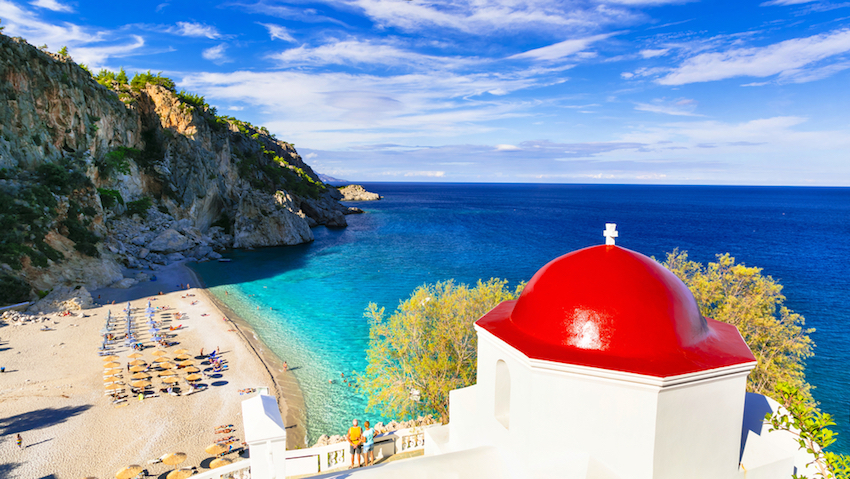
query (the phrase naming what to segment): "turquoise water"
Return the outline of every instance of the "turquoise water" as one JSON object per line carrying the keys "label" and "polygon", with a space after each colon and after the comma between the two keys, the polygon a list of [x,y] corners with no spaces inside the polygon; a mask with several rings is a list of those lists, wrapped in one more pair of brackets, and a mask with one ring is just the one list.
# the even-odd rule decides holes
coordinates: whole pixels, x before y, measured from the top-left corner
{"label": "turquoise water", "polygon": [[383,201],[357,204],[368,213],[349,217],[347,229],[314,228],[315,242],[306,245],[230,252],[231,263],[214,262],[192,265],[215,294],[248,321],[270,348],[293,368],[303,390],[307,409],[307,432],[311,441],[323,434],[343,434],[351,418],[386,420],[379,411],[365,413],[365,402],[342,379],[364,368],[369,326],[362,314],[370,301],[391,311],[419,284],[454,278],[465,283],[497,276],[513,283],[530,279],[534,272],[550,260],[575,249],[601,243],[604,222],[618,222],[618,244],[658,258],[677,247],[689,251],[692,260],[711,261],[716,253],[728,252],[746,264],[761,267],[784,285],[788,306],[807,318],[807,325],[815,327],[816,357],[809,360],[807,373],[824,410],[836,416],[841,440],[836,450],[850,452],[847,385],[850,381],[845,343],[849,335],[844,326],[850,313],[845,297],[850,288],[850,188],[675,187],[650,186],[375,184],[366,187],[385,196]]}

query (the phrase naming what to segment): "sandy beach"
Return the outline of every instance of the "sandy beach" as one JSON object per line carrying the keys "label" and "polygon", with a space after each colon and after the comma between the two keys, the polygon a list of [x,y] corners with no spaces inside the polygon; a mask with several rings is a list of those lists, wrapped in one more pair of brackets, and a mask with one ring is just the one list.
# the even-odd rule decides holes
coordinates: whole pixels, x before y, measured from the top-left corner
{"label": "sandy beach", "polygon": [[[246,324],[222,310],[200,285],[192,272],[180,263],[155,272],[158,281],[144,282],[125,290],[108,288],[91,292],[95,301],[105,304],[70,316],[49,315],[50,322],[0,327],[0,366],[7,368],[0,378],[0,478],[76,478],[90,476],[109,478],[125,465],[140,464],[153,476],[163,477],[175,467],[147,462],[168,453],[183,452],[189,456],[179,467],[197,466],[199,471],[205,470],[212,457],[203,450],[222,436],[232,435],[242,441],[241,401],[253,396],[240,394],[242,389],[267,387],[276,395],[287,427],[289,448],[304,444],[304,428],[299,423],[304,404],[292,372],[283,372],[278,360],[268,352]],[[104,362],[98,352],[108,311],[123,319],[126,302],[130,301],[135,320],[144,325],[144,311],[149,299],[152,307],[169,308],[154,315],[164,328],[182,325],[173,339],[178,343],[165,349],[172,360],[176,349],[187,349],[195,366],[210,375],[199,381],[206,389],[187,396],[160,395],[161,379],[155,371],[151,380],[158,395],[141,401],[134,397],[116,405],[104,390]],[[219,347],[226,369],[217,375],[199,354],[202,347],[205,354]],[[131,382],[127,368],[133,349],[122,345],[110,351],[119,358],[124,384]],[[145,347],[140,358],[150,364],[156,357],[146,334],[142,335]],[[236,430],[226,435],[215,434],[215,426],[232,423]],[[14,435],[21,433],[24,447],[18,449]],[[227,456],[236,460],[236,452]],[[179,289],[188,283],[192,288]],[[51,330],[41,331],[46,324]]]}

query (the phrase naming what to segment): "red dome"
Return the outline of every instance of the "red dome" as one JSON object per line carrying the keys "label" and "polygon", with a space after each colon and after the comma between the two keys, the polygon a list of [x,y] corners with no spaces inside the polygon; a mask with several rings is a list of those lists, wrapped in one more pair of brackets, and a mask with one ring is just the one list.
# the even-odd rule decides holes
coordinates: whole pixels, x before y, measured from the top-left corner
{"label": "red dome", "polygon": [[641,254],[620,247],[602,245],[579,250],[555,259],[539,270],[529,282],[518,300],[504,302],[479,320],[477,324],[532,358],[661,377],[672,376],[756,361],[734,326],[702,317],[692,293],[676,276],[657,262]]}

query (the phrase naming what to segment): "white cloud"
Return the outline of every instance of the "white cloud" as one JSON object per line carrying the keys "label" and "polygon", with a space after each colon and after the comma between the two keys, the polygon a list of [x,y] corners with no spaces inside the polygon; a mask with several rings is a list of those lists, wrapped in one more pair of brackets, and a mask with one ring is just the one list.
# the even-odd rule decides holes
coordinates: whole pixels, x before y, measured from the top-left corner
{"label": "white cloud", "polygon": [[310,152],[303,156],[303,159],[308,160],[310,160],[319,156],[318,154],[314,152]]}
{"label": "white cloud", "polygon": [[217,64],[221,64],[226,63],[232,61],[226,55],[225,51],[227,48],[227,44],[219,44],[219,45],[203,50],[202,55],[203,59],[209,60]]}
{"label": "white cloud", "polygon": [[496,151],[519,151],[522,149],[514,145],[508,144],[497,144],[495,148]]}
{"label": "white cloud", "polygon": [[663,99],[657,99],[650,103],[636,103],[635,110],[678,116],[702,116],[694,112],[697,105],[695,101],[691,99],[680,99],[673,101],[667,101]]}
{"label": "white cloud", "polygon": [[[724,52],[702,53],[688,59],[681,65],[665,76],[655,81],[665,85],[678,85],[719,80],[742,76],[749,76],[762,78],[778,74],[791,82],[810,81],[823,76],[807,76],[802,69],[822,60],[850,51],[850,29],[844,29],[804,38],[792,39],[764,47],[736,48]],[[830,69],[820,71],[824,75],[832,74]]]}
{"label": "white cloud", "polygon": [[411,171],[404,173],[405,177],[445,177],[445,171]]}
{"label": "white cloud", "polygon": [[288,42],[295,43],[297,42],[293,36],[289,33],[285,27],[278,25],[273,24],[259,23],[267,29],[272,40],[279,39]]}
{"label": "white cloud", "polygon": [[665,48],[663,49],[646,49],[639,51],[640,55],[645,59],[658,57],[666,55],[669,51],[669,49]]}
{"label": "white cloud", "polygon": [[169,27],[166,32],[181,36],[214,39],[222,38],[222,34],[213,26],[194,22],[177,22],[176,26]]}
{"label": "white cloud", "polygon": [[62,4],[55,0],[36,0],[30,3],[30,4],[38,7],[48,9],[53,11],[62,12],[73,12],[73,8],[67,5]]}
{"label": "white cloud", "polygon": [[602,34],[583,38],[566,40],[558,43],[539,48],[514,55],[508,58],[515,59],[519,59],[528,58],[537,60],[552,61],[561,59],[582,52],[588,48],[591,44],[608,38],[615,34]]}
{"label": "white cloud", "polygon": [[817,0],[772,0],[761,3],[760,6],[783,6],[803,4],[812,2]]}
{"label": "white cloud", "polygon": [[69,49],[72,57],[79,63],[84,63],[93,68],[103,65],[111,58],[121,58],[139,54],[141,48],[145,46],[145,41],[143,37],[137,35],[133,35],[133,42],[124,44],[104,46],[79,46]]}
{"label": "white cloud", "polygon": [[475,61],[474,59],[457,59],[425,55],[402,49],[389,44],[355,40],[333,41],[317,47],[309,47],[305,45],[275,54],[269,57],[280,61],[286,66],[322,66],[334,64],[341,65],[364,65],[427,66],[431,68],[445,68],[453,65],[462,64],[467,66]]}
{"label": "white cloud", "polygon": [[388,0],[325,0],[331,4],[340,3],[360,9],[379,26],[394,27],[409,31],[419,31],[436,27],[489,36],[506,31],[524,31],[528,30],[558,32],[562,35],[566,32],[590,31],[604,25],[630,23],[643,15],[620,7],[595,3],[555,2],[543,0],[433,0],[426,2]]}

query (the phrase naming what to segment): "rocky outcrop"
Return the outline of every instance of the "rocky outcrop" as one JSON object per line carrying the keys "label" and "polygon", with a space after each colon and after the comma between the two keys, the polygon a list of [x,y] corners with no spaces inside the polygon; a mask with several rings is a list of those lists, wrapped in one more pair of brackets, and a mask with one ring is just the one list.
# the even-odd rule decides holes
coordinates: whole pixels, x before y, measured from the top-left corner
{"label": "rocky outcrop", "polygon": [[[222,249],[296,244],[313,240],[311,226],[346,227],[345,215],[360,211],[338,204],[342,196],[335,188],[327,188],[291,144],[278,140],[263,128],[220,116],[199,97],[180,96],[160,77],[129,85],[112,82],[103,87],[69,58],[40,51],[19,38],[0,36],[0,169],[0,206],[23,200],[25,209],[19,216],[29,218],[43,210],[43,222],[22,226],[12,236],[0,238],[0,291],[5,277],[25,280],[33,289],[29,294],[63,285],[84,285],[89,289],[110,285],[120,287],[129,283],[122,278],[121,267],[152,269],[175,261],[217,259]],[[48,191],[39,188],[54,180]],[[22,247],[3,247],[17,241]]]}
{"label": "rocky outcrop", "polygon": [[243,195],[240,201],[235,227],[233,246],[237,248],[244,248],[264,246],[301,244],[313,240],[313,235],[304,214],[294,207],[292,197],[283,191],[278,191],[272,199],[267,196],[250,192]]}
{"label": "rocky outcrop", "polygon": [[72,311],[86,309],[92,307],[93,303],[91,295],[85,287],[79,286],[66,286],[64,287],[57,287],[46,296],[28,308],[27,312],[34,313],[50,313],[64,311]]}
{"label": "rocky outcrop", "polygon": [[342,201],[373,201],[383,199],[380,195],[368,191],[360,185],[352,184],[338,189],[343,196]]}

